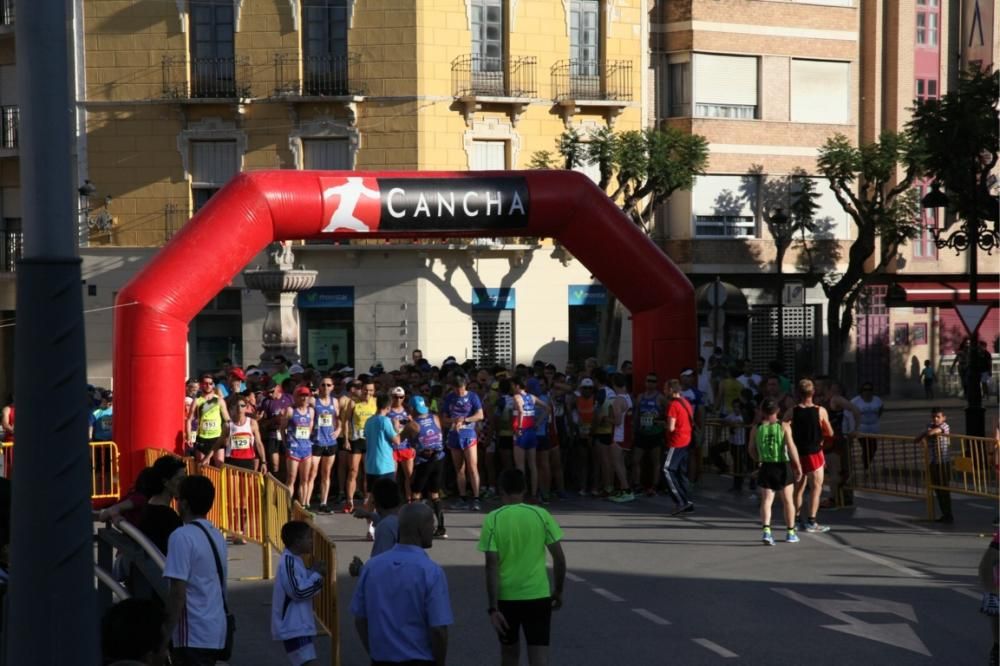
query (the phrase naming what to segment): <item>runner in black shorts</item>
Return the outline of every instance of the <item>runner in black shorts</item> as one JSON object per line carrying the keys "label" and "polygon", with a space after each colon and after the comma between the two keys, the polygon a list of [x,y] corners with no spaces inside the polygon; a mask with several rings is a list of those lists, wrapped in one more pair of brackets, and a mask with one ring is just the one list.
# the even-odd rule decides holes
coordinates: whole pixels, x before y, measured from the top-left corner
{"label": "runner in black shorts", "polygon": [[750,456],[760,467],[757,484],[761,490],[760,511],[763,531],[761,542],[772,547],[775,543],[771,528],[771,508],[776,494],[781,497],[787,526],[786,542],[795,543],[799,542],[794,520],[795,515],[793,491],[793,483],[802,477],[802,469],[798,453],[793,439],[791,425],[778,420],[778,406],[775,400],[768,398],[763,401],[760,408],[762,419],[751,431],[747,448]]}
{"label": "runner in black shorts", "polygon": [[551,619],[553,604],[551,596],[532,600],[505,601],[500,599],[497,603],[497,610],[503,615],[507,625],[507,631],[498,632],[500,643],[506,646],[517,646],[522,627],[526,643],[530,649],[534,647],[548,647],[550,642]]}

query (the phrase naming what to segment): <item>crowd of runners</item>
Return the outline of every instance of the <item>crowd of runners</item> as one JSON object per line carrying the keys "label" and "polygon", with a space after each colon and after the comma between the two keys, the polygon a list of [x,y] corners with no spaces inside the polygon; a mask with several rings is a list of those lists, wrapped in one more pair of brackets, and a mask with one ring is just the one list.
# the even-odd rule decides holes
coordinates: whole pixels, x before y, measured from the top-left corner
{"label": "crowd of runners", "polygon": [[[302,505],[319,514],[372,510],[370,490],[379,478],[396,479],[407,500],[427,500],[436,515],[437,537],[446,537],[444,508],[481,511],[484,501],[496,495],[496,478],[505,469],[519,469],[527,475],[527,502],[545,504],[574,495],[623,503],[663,493],[675,501],[674,515],[695,512],[692,491],[706,459],[733,475],[733,492],[741,493],[748,479],[752,500],[762,500],[763,542],[770,543],[770,500],[791,493],[787,506],[790,541],[796,541],[795,530],[827,531],[816,519],[820,505],[844,500],[848,440],[858,433],[866,462],[874,458],[882,403],[868,383],[854,400],[845,399],[840,383],[820,376],[793,384],[776,362],[765,377],[755,373],[750,361],[728,361],[720,351],[670,379],[651,374],[635,379],[629,361],[616,368],[601,367],[594,358],[560,368],[542,361],[514,367],[481,367],[449,357],[435,367],[416,349],[409,363],[389,372],[378,363],[364,373],[347,366],[325,372],[278,358],[271,375],[256,367],[225,366],[187,382],[185,429],[190,453],[204,464],[228,464],[276,475],[288,485]],[[836,453],[831,482],[835,496],[822,500],[826,451]],[[706,437],[706,420],[726,424]]]}

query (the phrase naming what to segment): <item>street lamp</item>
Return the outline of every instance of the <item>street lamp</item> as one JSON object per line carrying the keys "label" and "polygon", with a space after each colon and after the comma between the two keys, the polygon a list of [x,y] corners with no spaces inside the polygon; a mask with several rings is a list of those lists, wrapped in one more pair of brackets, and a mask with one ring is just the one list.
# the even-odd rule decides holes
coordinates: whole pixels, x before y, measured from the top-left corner
{"label": "street lamp", "polygon": [[[1000,230],[995,199],[991,196],[984,206],[975,207],[982,212],[975,217],[959,221],[957,228],[945,234],[954,223],[943,229],[931,226],[930,231],[937,249],[952,248],[958,254],[968,250],[969,280],[969,303],[978,303],[978,251],[982,249],[991,255],[994,248],[1000,248]],[[967,403],[966,414],[966,430],[969,435],[985,436],[985,411],[982,405],[980,377],[982,371],[979,349],[978,330],[970,334],[966,375],[962,380]],[[926,209],[947,208],[950,202],[947,194],[941,191],[939,182],[934,182],[930,191],[921,200],[921,206]],[[992,229],[986,224],[993,221]]]}
{"label": "street lamp", "polygon": [[[786,367],[783,324],[783,302],[784,298],[783,287],[783,268],[780,264],[776,267],[779,277],[777,291],[777,299],[778,309],[777,313],[778,323],[778,359],[783,367]],[[790,244],[788,228],[790,218],[784,213],[782,208],[778,207],[774,209],[769,218],[772,234],[775,238],[776,243]]]}

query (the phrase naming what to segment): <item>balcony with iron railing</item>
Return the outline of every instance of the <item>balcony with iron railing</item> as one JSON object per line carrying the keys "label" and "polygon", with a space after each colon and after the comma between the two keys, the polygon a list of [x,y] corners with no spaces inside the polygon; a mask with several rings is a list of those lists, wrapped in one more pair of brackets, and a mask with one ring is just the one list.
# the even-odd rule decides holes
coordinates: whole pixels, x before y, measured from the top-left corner
{"label": "balcony with iron railing", "polygon": [[523,111],[537,95],[537,58],[533,56],[519,56],[489,57],[478,54],[466,54],[455,58],[451,65],[453,95],[462,106],[467,124],[471,122],[471,116],[484,105],[507,106],[515,124]]}
{"label": "balcony with iron railing", "polygon": [[202,58],[179,55],[177,56],[164,56],[162,60],[162,95],[170,99],[207,100],[235,100],[252,98],[250,59],[246,55],[227,58]]}
{"label": "balcony with iron railing", "polygon": [[356,54],[342,55],[302,55],[289,53],[275,53],[274,58],[275,83],[273,93],[275,97],[308,98],[338,98],[342,99],[362,97],[365,93],[362,83],[360,58]]}
{"label": "balcony with iron railing", "polygon": [[15,105],[5,105],[0,107],[0,157],[17,155],[19,144],[18,138],[19,126],[19,107]]}
{"label": "balcony with iron railing", "polygon": [[611,60],[600,62],[583,61],[570,59],[556,62],[551,68],[552,86],[554,99],[561,108],[567,124],[581,107],[602,108],[610,122],[633,102],[632,61]]}

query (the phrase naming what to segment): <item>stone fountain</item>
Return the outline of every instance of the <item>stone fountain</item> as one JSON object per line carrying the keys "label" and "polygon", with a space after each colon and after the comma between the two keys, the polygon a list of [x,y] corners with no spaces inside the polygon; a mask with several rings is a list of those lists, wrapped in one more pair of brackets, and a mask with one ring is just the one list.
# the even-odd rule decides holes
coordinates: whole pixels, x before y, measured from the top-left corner
{"label": "stone fountain", "polygon": [[299,362],[298,346],[299,328],[298,316],[293,303],[296,293],[309,289],[316,283],[317,271],[293,268],[294,256],[289,242],[283,241],[271,245],[266,268],[257,267],[243,271],[246,287],[263,292],[266,300],[267,311],[263,325],[263,352],[260,357],[260,367],[270,374],[274,372],[277,365],[274,361],[275,356],[284,356],[290,365]]}

